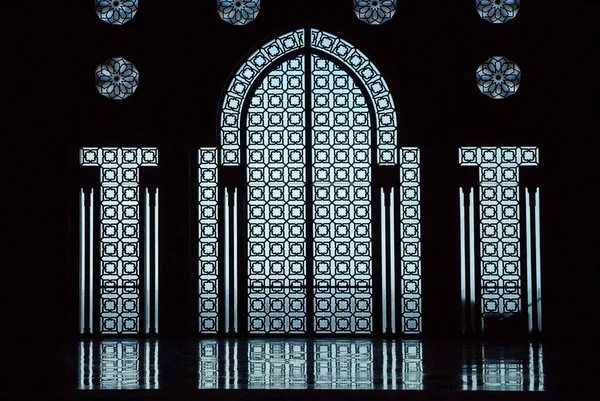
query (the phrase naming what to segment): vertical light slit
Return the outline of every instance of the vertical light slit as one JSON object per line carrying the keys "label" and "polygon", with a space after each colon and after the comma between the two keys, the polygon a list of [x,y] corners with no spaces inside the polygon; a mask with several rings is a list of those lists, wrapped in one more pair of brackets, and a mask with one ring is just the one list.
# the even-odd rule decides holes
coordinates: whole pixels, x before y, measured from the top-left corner
{"label": "vertical light slit", "polygon": [[396,297],[395,290],[396,286],[395,263],[395,207],[394,188],[392,187],[390,194],[390,262],[390,278],[391,294],[391,298],[389,302],[391,309],[391,321],[392,333],[396,334],[396,318],[395,301]]}
{"label": "vertical light slit", "polygon": [[[233,277],[234,285],[233,292],[234,290],[233,299],[234,305],[233,309],[234,321],[234,332],[237,333],[238,329],[237,325],[238,323],[238,312],[237,308],[238,304],[238,285],[237,287],[238,279],[238,220],[237,201],[238,193],[237,188],[234,191],[234,207],[233,218],[234,222],[233,243],[234,243],[233,250]],[[235,351],[237,354],[237,347]]]}
{"label": "vertical light slit", "polygon": [[154,243],[153,241],[154,249],[154,309],[155,314],[154,319],[154,331],[157,335],[159,331],[159,190],[160,189],[156,188],[156,192],[154,206]]}
{"label": "vertical light slit", "polygon": [[[225,333],[229,333],[230,329],[229,324],[230,323],[229,316],[230,311],[229,302],[230,298],[229,285],[230,263],[230,256],[229,252],[230,248],[230,241],[231,239],[229,229],[229,193],[228,189],[225,189],[224,200],[224,217],[225,239],[224,249],[225,253],[224,264],[225,270],[224,274],[225,292],[225,309],[224,313],[225,325]],[[228,345],[227,347],[227,353],[228,351]]]}
{"label": "vertical light slit", "polygon": [[86,280],[85,269],[86,248],[85,237],[85,221],[86,217],[85,204],[85,194],[82,188],[79,194],[79,279],[80,277],[79,284],[80,289],[79,294],[79,312],[80,334],[84,334],[85,324],[85,284]]}
{"label": "vertical light slit", "polygon": [[466,241],[465,234],[466,228],[465,215],[464,188],[460,187],[459,190],[459,203],[460,225],[460,265],[461,287],[461,312],[462,334],[466,334],[466,304],[467,300],[466,289]]}
{"label": "vertical light slit", "polygon": [[385,193],[383,187],[381,190],[381,261],[382,289],[382,330],[384,334],[387,330],[387,316],[386,281],[386,220]]}
{"label": "vertical light slit", "polygon": [[144,244],[144,251],[145,255],[144,259],[145,275],[145,286],[144,291],[145,295],[145,299],[144,303],[145,307],[145,333],[149,333],[150,329],[150,322],[151,318],[150,313],[150,283],[151,279],[150,270],[150,258],[151,254],[150,243],[150,196],[149,191],[146,187],[145,192],[145,210],[144,217],[145,215]]}
{"label": "vertical light slit", "polygon": [[537,328],[539,333],[543,332],[542,331],[542,300],[541,277],[541,251],[540,232],[541,234],[540,225],[540,192],[539,188],[536,188],[535,197],[535,237],[536,245],[535,243],[536,261],[536,299],[537,305]]}
{"label": "vertical light slit", "polygon": [[469,299],[471,316],[470,320],[472,333],[476,331],[475,304],[475,241],[475,223],[474,200],[474,188],[470,188],[469,203],[469,251],[470,273],[470,299]]}
{"label": "vertical light slit", "polygon": [[90,194],[89,219],[89,313],[89,332],[93,334],[93,272],[94,268],[93,264],[94,260],[93,250],[94,240],[94,226],[93,222],[94,216],[94,192],[92,187]]}
{"label": "vertical light slit", "polygon": [[529,188],[525,188],[525,193],[526,205],[525,209],[526,221],[526,258],[527,280],[527,304],[528,332],[531,333],[533,329],[533,305],[534,303],[532,287],[532,255],[531,238],[532,234],[531,227],[531,216],[532,212],[531,208]]}

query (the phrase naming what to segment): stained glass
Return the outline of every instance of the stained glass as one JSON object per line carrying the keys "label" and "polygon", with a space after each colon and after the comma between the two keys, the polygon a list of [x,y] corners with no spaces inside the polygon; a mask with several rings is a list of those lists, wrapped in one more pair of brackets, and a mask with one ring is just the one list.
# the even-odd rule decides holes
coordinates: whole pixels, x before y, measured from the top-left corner
{"label": "stained glass", "polygon": [[371,200],[371,123],[365,97],[349,75],[332,62],[319,56],[312,56],[312,133],[313,155],[312,165],[313,195],[315,319],[315,333],[351,333],[372,331],[372,297]]}
{"label": "stained glass", "polygon": [[140,220],[139,167],[158,165],[158,153],[156,148],[81,148],[81,166],[93,166],[100,167],[100,286],[100,332],[104,334],[134,334],[140,331]]}
{"label": "stained glass", "polygon": [[240,26],[241,25],[245,25],[255,20],[260,11],[260,0],[217,0],[217,8],[219,16],[226,22],[232,25]]}
{"label": "stained glass", "polygon": [[298,56],[281,64],[265,78],[252,97],[247,116],[248,240],[248,307],[249,313],[248,330],[253,333],[301,333],[306,331],[306,246],[306,198],[305,113],[304,56]]}
{"label": "stained glass", "polygon": [[304,47],[304,30],[298,30],[282,36],[267,43],[251,55],[248,59],[238,70],[235,77],[230,83],[223,102],[220,122],[221,130],[221,156],[222,164],[228,166],[236,166],[240,164],[240,142],[242,114],[242,107],[251,87],[261,73],[276,60],[294,50]]}
{"label": "stained glass", "polygon": [[135,66],[127,60],[121,57],[108,59],[99,65],[96,70],[96,88],[102,95],[112,100],[122,100],[132,95],[139,85],[139,74]]}
{"label": "stained glass", "polygon": [[216,333],[218,326],[218,254],[218,179],[217,158],[218,154],[216,148],[201,148],[198,153],[198,176],[199,180],[198,189],[199,215],[199,316],[199,332],[204,333]]}
{"label": "stained glass", "polygon": [[400,148],[400,227],[401,239],[400,243],[401,271],[402,321],[402,333],[421,333],[421,267],[420,212],[420,152],[418,148]]}
{"label": "stained glass", "polygon": [[519,88],[521,81],[521,72],[518,66],[513,62],[504,57],[492,57],[481,64],[477,70],[477,86],[483,94],[494,99],[504,99],[516,93]]}
{"label": "stained glass", "polygon": [[340,38],[320,30],[311,29],[311,47],[325,52],[336,58],[351,69],[366,88],[371,101],[375,108],[377,136],[377,165],[397,165],[397,122],[394,102],[388,87],[377,67],[359,50],[349,43]]}
{"label": "stained glass", "polygon": [[370,25],[379,25],[391,19],[395,14],[397,7],[397,0],[354,0],[354,11],[358,19]]}
{"label": "stained glass", "polygon": [[515,18],[520,8],[520,0],[476,0],[476,7],[478,12],[482,19],[492,23],[504,23]]}
{"label": "stained glass", "polygon": [[522,311],[521,301],[522,291],[521,251],[520,247],[521,233],[519,175],[519,168],[525,166],[537,166],[539,157],[537,147],[461,147],[459,157],[461,166],[479,166],[479,214],[481,297],[481,316],[484,330],[488,319],[505,318]]}
{"label": "stained glass", "polygon": [[121,25],[126,23],[133,19],[137,12],[138,8],[138,0],[95,0],[95,7],[98,18],[107,23],[113,25]]}

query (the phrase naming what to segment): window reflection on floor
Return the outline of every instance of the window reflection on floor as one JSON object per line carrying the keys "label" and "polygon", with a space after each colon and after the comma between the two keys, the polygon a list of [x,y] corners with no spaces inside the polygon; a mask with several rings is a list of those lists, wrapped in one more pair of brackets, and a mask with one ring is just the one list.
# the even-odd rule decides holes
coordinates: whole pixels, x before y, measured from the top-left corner
{"label": "window reflection on floor", "polygon": [[[249,340],[233,339],[203,339],[197,342],[169,344],[168,351],[161,351],[162,358],[169,363],[161,364],[177,371],[191,373],[192,387],[199,389],[335,389],[428,390],[545,391],[543,351],[542,345],[533,343],[512,344],[500,343],[441,343],[416,340],[326,339],[253,339]],[[181,386],[181,378],[170,372],[159,371],[159,342],[155,340],[107,340],[80,341],[78,353],[78,389],[104,390],[157,389],[163,384],[159,382],[160,377],[176,380]]]}
{"label": "window reflection on floor", "polygon": [[110,390],[133,389],[155,389],[159,388],[158,373],[158,341],[123,340],[106,340],[98,342],[86,341],[79,342],[79,389],[105,389]]}
{"label": "window reflection on floor", "polygon": [[531,344],[519,346],[484,344],[473,346],[463,354],[466,360],[463,369],[463,390],[504,391],[540,391],[544,390],[543,349],[541,344]]}

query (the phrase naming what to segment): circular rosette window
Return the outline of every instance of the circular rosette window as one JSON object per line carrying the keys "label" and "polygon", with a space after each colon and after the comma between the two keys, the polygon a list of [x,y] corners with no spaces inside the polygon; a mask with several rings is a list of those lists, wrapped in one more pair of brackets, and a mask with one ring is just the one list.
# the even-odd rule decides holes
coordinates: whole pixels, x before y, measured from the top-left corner
{"label": "circular rosette window", "polygon": [[95,7],[98,17],[103,21],[109,24],[116,25],[122,25],[133,19],[138,9],[138,0],[95,0]]}
{"label": "circular rosette window", "polygon": [[515,18],[520,8],[520,0],[476,0],[476,7],[478,12],[482,19],[492,23],[504,23]]}
{"label": "circular rosette window", "polygon": [[476,77],[478,87],[482,93],[494,99],[504,99],[516,93],[521,83],[521,72],[518,66],[513,62],[504,57],[499,56],[490,58],[481,64],[477,70]]}
{"label": "circular rosette window", "polygon": [[136,68],[132,63],[121,57],[108,59],[99,65],[96,70],[96,89],[104,96],[113,100],[121,100],[133,95],[139,84],[139,74]]}
{"label": "circular rosette window", "polygon": [[354,11],[358,19],[370,25],[379,25],[391,19],[395,14],[397,7],[397,0],[354,0]]}
{"label": "circular rosette window", "polygon": [[238,26],[245,25],[255,20],[260,10],[260,0],[235,0],[231,1],[227,0],[217,0],[217,8],[219,16],[227,23]]}

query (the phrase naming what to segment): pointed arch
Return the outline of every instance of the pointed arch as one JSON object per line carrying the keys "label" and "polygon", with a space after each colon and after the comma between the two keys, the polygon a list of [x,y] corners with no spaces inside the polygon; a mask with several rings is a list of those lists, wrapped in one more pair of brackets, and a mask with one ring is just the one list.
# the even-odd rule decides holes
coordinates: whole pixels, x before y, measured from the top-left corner
{"label": "pointed arch", "polygon": [[[309,46],[333,56],[351,70],[366,88],[375,110],[377,137],[377,165],[397,165],[398,159],[397,120],[394,102],[386,82],[377,68],[365,54],[349,43],[334,35],[317,29],[311,29],[310,34],[311,38]],[[306,47],[304,30],[296,30],[281,36],[269,42],[253,53],[239,68],[228,86],[222,105],[220,120],[221,163],[226,166],[240,166],[240,147],[242,112],[244,102],[253,84],[267,67],[277,60],[295,50]]]}

